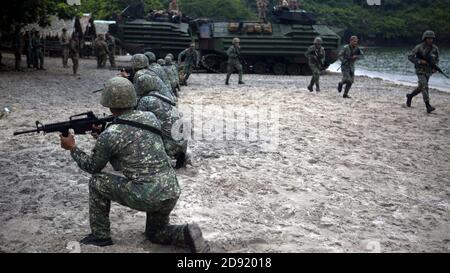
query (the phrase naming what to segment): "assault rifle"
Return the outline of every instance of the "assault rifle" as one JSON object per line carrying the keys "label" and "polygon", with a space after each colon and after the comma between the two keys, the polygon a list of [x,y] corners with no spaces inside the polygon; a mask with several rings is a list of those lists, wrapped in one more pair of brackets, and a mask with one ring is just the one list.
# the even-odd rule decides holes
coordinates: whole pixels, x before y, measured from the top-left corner
{"label": "assault rifle", "polygon": [[93,125],[98,126],[102,125],[102,129],[106,128],[107,123],[113,122],[116,118],[112,116],[108,116],[103,118],[99,118],[91,111],[89,112],[83,113],[76,115],[70,117],[68,121],[61,122],[49,124],[45,125],[38,121],[36,121],[36,129],[23,131],[18,131],[14,132],[14,136],[19,135],[33,133],[50,133],[59,132],[63,134],[63,136],[67,137],[69,133],[69,130],[73,130],[76,135],[85,134],[88,132],[96,131],[93,127]]}
{"label": "assault rifle", "polygon": [[320,69],[320,70],[324,70],[324,65],[321,61],[318,54],[317,50],[315,50],[314,53],[314,59],[315,59],[317,64],[319,65]]}
{"label": "assault rifle", "polygon": [[345,59],[345,61],[341,63],[341,66],[336,70],[338,71],[345,65],[349,63],[351,61],[352,61],[354,56],[362,55],[361,54],[361,52],[359,48],[358,49],[357,54]]}
{"label": "assault rifle", "polygon": [[417,57],[418,59],[426,61],[431,67],[434,71],[435,70],[443,75],[447,78],[450,79],[450,77],[437,65],[434,62],[431,58],[431,56],[428,56],[426,57],[419,54],[417,54]]}

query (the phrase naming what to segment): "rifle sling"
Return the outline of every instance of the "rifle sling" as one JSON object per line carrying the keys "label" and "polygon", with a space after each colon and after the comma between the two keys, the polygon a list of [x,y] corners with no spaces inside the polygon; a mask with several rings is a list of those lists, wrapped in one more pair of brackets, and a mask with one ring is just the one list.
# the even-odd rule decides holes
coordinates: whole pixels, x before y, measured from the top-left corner
{"label": "rifle sling", "polygon": [[173,106],[176,106],[176,103],[175,103],[168,98],[160,94],[155,93],[151,93],[146,96],[152,96],[157,98]]}
{"label": "rifle sling", "polygon": [[122,119],[117,118],[109,125],[118,124],[127,125],[132,127],[142,129],[156,134],[162,137],[163,135],[162,131],[159,129],[152,126],[148,125],[133,121]]}

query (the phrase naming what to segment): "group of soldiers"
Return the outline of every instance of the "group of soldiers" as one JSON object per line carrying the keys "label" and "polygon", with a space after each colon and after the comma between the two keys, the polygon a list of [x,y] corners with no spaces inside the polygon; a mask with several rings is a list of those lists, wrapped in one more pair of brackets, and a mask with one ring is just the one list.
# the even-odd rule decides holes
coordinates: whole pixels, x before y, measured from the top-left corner
{"label": "group of soldiers", "polygon": [[[80,36],[78,32],[74,32],[69,36],[66,28],[62,28],[62,33],[59,39],[60,44],[61,48],[62,62],[64,68],[68,68],[68,59],[70,58],[72,61],[73,74],[78,76],[78,72],[80,53]],[[97,68],[105,68],[107,60],[108,58],[110,62],[111,68],[116,68],[115,55],[115,38],[109,33],[104,34],[98,34],[93,44],[94,48],[95,55],[97,60]]]}
{"label": "group of soldiers", "polygon": [[[430,103],[428,83],[432,74],[437,72],[436,68],[439,64],[439,52],[438,47],[433,43],[436,36],[433,31],[429,30],[423,33],[422,38],[422,42],[416,46],[408,56],[408,58],[415,66],[416,74],[418,78],[418,87],[411,93],[407,95],[406,105],[411,108],[412,99],[417,95],[421,93],[428,113],[434,112],[435,108]],[[338,84],[337,89],[340,94],[344,90],[343,97],[348,99],[350,90],[354,82],[355,76],[355,62],[364,58],[364,54],[358,46],[358,37],[352,36],[349,43],[343,47],[339,54],[339,60],[341,61],[342,79]],[[309,47],[305,54],[310,68],[312,72],[312,77],[307,89],[312,92],[315,85],[317,93],[321,90],[319,82],[321,71],[325,70],[325,51],[322,45],[322,39],[318,36],[314,41],[314,45]]]}
{"label": "group of soldiers", "polygon": [[[177,202],[180,195],[180,189],[174,169],[185,167],[189,159],[186,140],[183,133],[182,116],[177,107],[177,100],[180,84],[178,72],[178,63],[173,61],[174,56],[170,53],[163,59],[158,60],[153,52],[133,55],[131,59],[131,73],[124,71],[106,83],[101,95],[100,104],[110,109],[115,120],[105,128],[93,126],[92,136],[97,140],[91,156],[87,154],[77,147],[73,135],[60,135],[61,147],[70,151],[72,157],[81,169],[92,174],[89,184],[89,207],[91,233],[79,242],[104,247],[112,244],[109,216],[111,200],[128,207],[147,213],[145,232],[148,239],[154,243],[187,247],[193,252],[209,252],[209,245],[203,237],[200,227],[196,224],[176,225],[169,224],[169,217]],[[429,105],[428,80],[435,71],[434,67],[439,61],[438,48],[433,44],[435,33],[427,30],[423,35],[421,44],[417,45],[409,56],[409,60],[415,64],[420,85],[411,93],[407,95],[407,104],[410,108],[412,99],[416,94],[422,93],[429,114],[435,109]],[[348,45],[344,46],[339,55],[342,65],[342,79],[338,84],[338,92],[344,91],[344,98],[350,98],[348,94],[354,81],[355,62],[363,58],[363,53],[358,46],[358,37],[352,36]],[[320,72],[324,69],[325,51],[322,45],[322,39],[318,37],[306,53],[313,75],[308,89],[320,91]],[[228,64],[229,72],[236,68],[240,73],[239,83],[242,83],[242,65],[239,60],[239,39],[235,38],[227,52],[229,59]],[[184,57],[185,62],[183,70],[189,74],[193,65],[198,65],[198,53],[194,50],[196,46],[192,45],[178,56],[179,63]],[[114,169],[121,172],[123,176],[107,173],[102,171],[109,161]],[[226,85],[231,74],[227,73]]]}
{"label": "group of soldiers", "polygon": [[[89,184],[89,209],[91,233],[79,242],[102,247],[114,244],[111,239],[109,213],[111,200],[133,209],[146,212],[147,216],[145,231],[146,236],[152,243],[188,247],[191,252],[209,252],[209,245],[203,238],[201,230],[197,224],[169,225],[169,217],[180,195],[180,189],[174,169],[185,167],[188,161],[187,142],[183,134],[181,115],[177,107],[177,99],[179,88],[178,68],[171,53],[163,59],[157,60],[154,52],[146,52],[142,54],[136,54],[131,57],[131,72],[123,71],[116,77],[109,80],[102,91],[100,102],[103,106],[109,108],[115,120],[106,129],[94,126],[92,136],[97,140],[91,156],[76,147],[74,135],[60,136],[62,148],[70,151],[72,157],[81,169],[92,174]],[[115,170],[121,172],[124,176],[101,172],[109,161]]]}
{"label": "group of soldiers", "polygon": [[16,26],[14,33],[12,44],[12,48],[15,58],[15,71],[22,71],[21,64],[21,56],[23,52],[26,56],[27,68],[34,68],[40,70],[45,70],[44,66],[44,62],[43,43],[39,31],[35,30],[27,31],[22,35],[20,28]]}

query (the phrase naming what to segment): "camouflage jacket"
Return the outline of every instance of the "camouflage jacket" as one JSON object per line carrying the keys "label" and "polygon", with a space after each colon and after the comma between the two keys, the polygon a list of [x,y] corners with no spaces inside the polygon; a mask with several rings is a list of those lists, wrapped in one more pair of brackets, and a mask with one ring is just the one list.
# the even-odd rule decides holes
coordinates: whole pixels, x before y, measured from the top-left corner
{"label": "camouflage jacket", "polygon": [[323,66],[325,62],[326,55],[325,51],[323,47],[320,47],[318,50],[315,45],[313,45],[309,47],[306,52],[305,55],[308,60],[309,64],[312,65]]}
{"label": "camouflage jacket", "polygon": [[437,46],[435,45],[430,46],[432,47],[427,46],[425,43],[421,43],[414,48],[408,56],[408,59],[413,63],[414,63],[417,75],[418,74],[432,74],[432,65],[431,67],[430,63],[426,64],[419,64],[420,59],[428,59],[431,63],[435,65],[439,65],[439,50]]}
{"label": "camouflage jacket", "polygon": [[[158,89],[157,91],[164,96],[175,102],[177,101],[177,100],[176,96],[172,93],[171,87],[170,89],[159,77],[156,73],[148,69],[142,69],[138,71],[137,71],[134,76],[133,81],[135,88],[138,88],[136,84],[137,80],[141,75],[148,74],[157,78],[158,84]],[[137,93],[141,93],[143,92],[139,92]]]}
{"label": "camouflage jacket", "polygon": [[[125,177],[134,183],[145,183],[147,191],[158,200],[165,200],[179,197],[180,190],[175,173],[171,166],[164,148],[164,144],[161,137],[154,133],[127,125],[119,124],[113,124],[100,134],[100,135],[90,156],[78,148],[71,152],[73,158],[82,170],[92,174],[100,173],[109,161],[116,171],[122,172]],[[160,124],[155,115],[149,112],[143,112],[134,110],[125,113],[120,116],[121,119],[130,120],[158,128],[161,128]],[[126,185],[132,188],[132,183]]]}
{"label": "camouflage jacket", "polygon": [[70,39],[67,33],[65,34],[61,34],[61,36],[59,40],[60,42],[60,46],[61,44],[62,48],[68,48]]}
{"label": "camouflage jacket", "polygon": [[153,64],[150,64],[148,69],[156,73],[159,78],[169,87],[171,87],[170,80],[166,72],[162,66],[156,63],[151,63]]}
{"label": "camouflage jacket", "polygon": [[96,54],[101,55],[109,54],[108,46],[107,45],[105,41],[97,38],[94,43],[95,47],[95,50]]}
{"label": "camouflage jacket", "polygon": [[240,49],[236,47],[233,45],[234,46],[230,46],[226,53],[229,59],[233,60],[237,60],[239,58],[240,54]]}
{"label": "camouflage jacket", "polygon": [[168,76],[171,83],[171,85],[172,89],[176,87],[177,86],[176,75],[175,76],[174,71],[172,65],[164,65],[163,68]]}
{"label": "camouflage jacket", "polygon": [[[357,46],[353,48],[353,47],[349,45],[345,45],[339,54],[339,58],[342,64],[343,69],[347,68],[354,69],[354,65],[357,60],[360,60],[364,58],[364,54],[362,50]],[[353,60],[352,58],[353,56],[357,57]]]}
{"label": "camouflage jacket", "polygon": [[161,123],[161,127],[163,134],[165,138],[170,139],[176,142],[182,140],[181,116],[177,108],[170,104],[152,95],[158,92],[153,91],[138,100],[137,110],[144,111],[148,111],[153,113],[158,118]]}
{"label": "camouflage jacket", "polygon": [[199,61],[199,55],[197,51],[196,50],[192,50],[189,48],[184,50],[179,54],[178,59],[178,63],[181,63],[182,58],[185,57],[184,63],[190,65],[198,65]]}

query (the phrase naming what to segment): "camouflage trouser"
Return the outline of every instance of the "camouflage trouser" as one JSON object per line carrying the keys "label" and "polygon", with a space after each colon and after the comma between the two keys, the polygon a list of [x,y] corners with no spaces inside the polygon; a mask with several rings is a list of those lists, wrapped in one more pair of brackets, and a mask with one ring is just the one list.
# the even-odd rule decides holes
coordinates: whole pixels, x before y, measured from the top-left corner
{"label": "camouflage trouser", "polygon": [[239,80],[241,83],[243,76],[243,68],[240,62],[236,59],[229,59],[227,65],[227,76],[226,81],[228,82],[232,73],[234,72],[234,68],[235,69],[238,71],[239,75]]}
{"label": "camouflage trouser", "polygon": [[109,56],[109,61],[112,68],[115,68],[116,67],[115,60],[115,56],[114,51],[110,51]]}
{"label": "camouflage trouser", "polygon": [[312,72],[312,77],[310,83],[310,87],[313,87],[314,83],[317,86],[319,86],[320,75],[321,71],[319,67],[315,64],[309,63],[310,68]]}
{"label": "camouflage trouser", "polygon": [[183,67],[183,72],[185,76],[184,82],[185,81],[187,81],[192,72],[194,65],[189,63],[185,63]]}
{"label": "camouflage trouser", "polygon": [[417,74],[418,80],[418,87],[412,92],[413,97],[419,94],[420,93],[422,93],[423,99],[425,103],[428,103],[429,101],[429,88],[428,83],[431,76],[431,74]]}
{"label": "camouflage trouser", "polygon": [[77,74],[79,63],[79,56],[71,56],[72,61],[73,65],[73,74]]}
{"label": "camouflage trouser", "polygon": [[62,48],[62,59],[63,67],[67,67],[68,66],[69,52],[69,48],[64,46]]}
{"label": "camouflage trouser", "polygon": [[36,68],[43,68],[44,60],[44,58],[43,53],[41,49],[35,49],[33,52],[33,66]]}
{"label": "camouflage trouser", "polygon": [[344,84],[350,85],[351,86],[353,84],[355,75],[355,69],[351,67],[346,66],[342,66],[342,79],[341,83]]}
{"label": "camouflage trouser", "polygon": [[97,54],[97,68],[104,68],[106,65],[107,58],[107,54],[105,53],[101,53],[103,54]]}
{"label": "camouflage trouser", "polygon": [[152,201],[145,197],[146,187],[149,184],[131,182],[123,177],[106,173],[98,173],[93,175],[89,182],[89,203],[90,225],[92,233],[96,237],[102,239],[110,238],[110,227],[109,214],[112,200],[120,204],[139,211],[147,212],[146,236],[154,243],[178,245],[179,246],[185,246],[185,239],[184,235],[185,225],[169,225],[169,216],[178,199],[172,199],[161,201]]}

